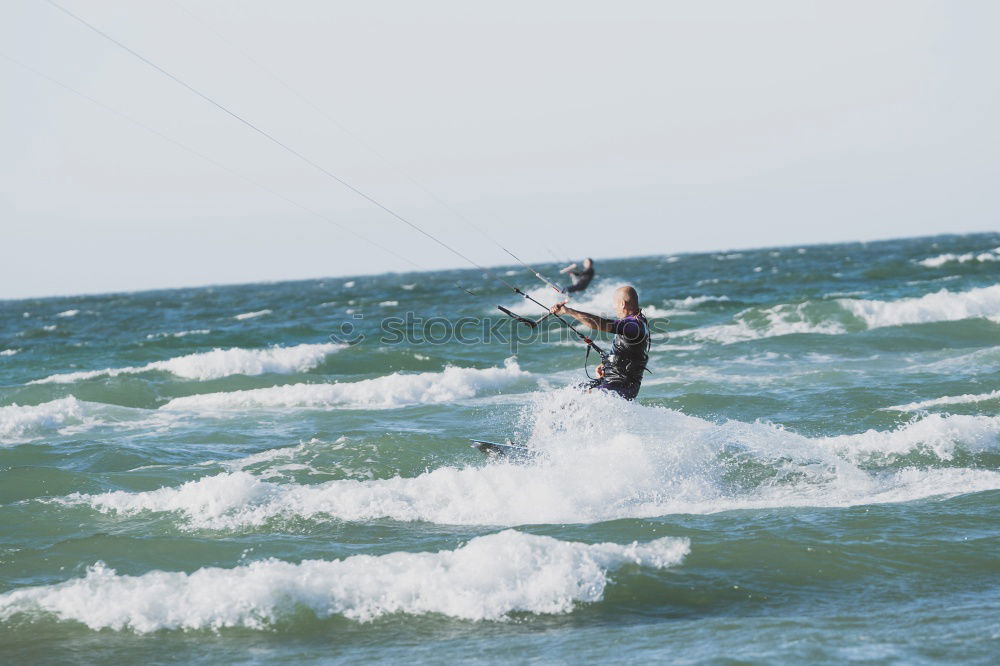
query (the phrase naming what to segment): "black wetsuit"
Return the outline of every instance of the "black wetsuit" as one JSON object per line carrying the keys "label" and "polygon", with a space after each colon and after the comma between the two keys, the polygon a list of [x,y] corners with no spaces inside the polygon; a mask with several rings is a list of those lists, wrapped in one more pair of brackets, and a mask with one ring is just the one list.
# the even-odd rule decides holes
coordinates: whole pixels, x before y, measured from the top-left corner
{"label": "black wetsuit", "polygon": [[637,396],[648,361],[648,352],[650,345],[650,333],[648,323],[644,315],[631,315],[613,322],[615,336],[611,352],[604,364],[604,377],[593,380],[581,386],[588,388],[614,391],[627,400],[632,400]]}
{"label": "black wetsuit", "polygon": [[588,287],[594,276],[594,268],[592,264],[591,267],[579,272],[573,271],[569,273],[574,283],[564,289],[564,293],[571,293],[583,291]]}

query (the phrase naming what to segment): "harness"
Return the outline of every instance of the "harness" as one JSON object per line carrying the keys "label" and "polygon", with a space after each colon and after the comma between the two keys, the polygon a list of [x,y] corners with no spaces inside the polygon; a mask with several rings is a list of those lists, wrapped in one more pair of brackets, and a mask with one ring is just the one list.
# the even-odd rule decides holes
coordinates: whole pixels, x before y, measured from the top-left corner
{"label": "harness", "polygon": [[648,322],[641,312],[633,317],[640,327],[640,337],[633,341],[624,335],[617,333],[612,346],[612,352],[604,359],[605,367],[605,378],[612,380],[620,380],[630,382],[641,382],[644,371],[649,371],[647,367],[651,342],[651,337]]}

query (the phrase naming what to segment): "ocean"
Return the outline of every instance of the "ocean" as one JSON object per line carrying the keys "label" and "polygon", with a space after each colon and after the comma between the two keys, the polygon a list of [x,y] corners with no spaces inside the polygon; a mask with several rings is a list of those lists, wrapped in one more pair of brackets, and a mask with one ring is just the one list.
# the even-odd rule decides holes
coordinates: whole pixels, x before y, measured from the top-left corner
{"label": "ocean", "polygon": [[[650,369],[636,402],[573,388],[586,377],[584,346],[550,317],[534,330],[501,314],[497,304],[534,318],[544,312],[474,269],[0,301],[0,661],[7,663],[701,663],[996,663],[1000,638],[1000,233],[596,260],[597,278],[570,306],[610,315],[615,287],[634,284],[654,330]],[[538,453],[525,461],[491,460],[468,444],[472,437],[525,444]],[[557,295],[519,266],[502,266],[495,273],[549,304]],[[554,278],[558,264],[536,266]]]}

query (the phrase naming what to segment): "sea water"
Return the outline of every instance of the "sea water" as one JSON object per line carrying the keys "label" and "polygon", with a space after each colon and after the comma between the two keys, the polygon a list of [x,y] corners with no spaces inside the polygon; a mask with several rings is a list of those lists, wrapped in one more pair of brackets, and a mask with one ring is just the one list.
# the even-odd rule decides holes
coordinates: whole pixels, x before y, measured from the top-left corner
{"label": "sea water", "polygon": [[[533,330],[502,315],[496,304],[536,319],[543,311],[475,271],[447,271],[0,302],[0,658],[4,663],[465,662],[993,663],[1000,649],[1000,233],[596,261],[595,283],[569,305],[609,316],[616,287],[634,284],[654,331],[649,370],[636,402],[572,388],[585,378],[584,346],[551,317]],[[468,445],[470,437],[522,443],[538,451],[530,460],[491,460]],[[494,270],[547,304],[558,296],[527,272],[511,265]],[[536,267],[555,278],[558,266]]]}

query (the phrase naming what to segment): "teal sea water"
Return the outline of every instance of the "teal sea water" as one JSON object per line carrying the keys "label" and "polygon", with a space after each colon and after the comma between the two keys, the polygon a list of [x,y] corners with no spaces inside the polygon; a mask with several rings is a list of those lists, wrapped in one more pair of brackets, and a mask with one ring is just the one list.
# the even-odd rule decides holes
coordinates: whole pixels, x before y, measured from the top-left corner
{"label": "teal sea water", "polygon": [[[4,663],[490,662],[859,663],[993,663],[1000,650],[1000,234],[973,235],[598,261],[596,281],[572,305],[609,314],[614,287],[634,283],[657,331],[646,381],[636,403],[571,389],[583,377],[584,347],[554,325],[533,338],[494,309],[498,303],[533,316],[541,312],[475,271],[450,271],[0,302],[0,654]],[[527,462],[492,461],[468,446],[467,437],[512,438],[539,451]],[[519,267],[500,267],[498,273],[549,303],[555,295]]]}

